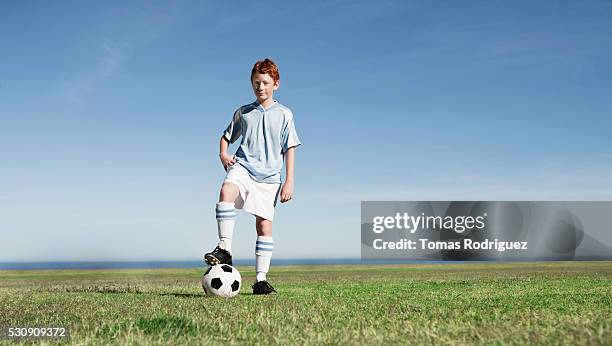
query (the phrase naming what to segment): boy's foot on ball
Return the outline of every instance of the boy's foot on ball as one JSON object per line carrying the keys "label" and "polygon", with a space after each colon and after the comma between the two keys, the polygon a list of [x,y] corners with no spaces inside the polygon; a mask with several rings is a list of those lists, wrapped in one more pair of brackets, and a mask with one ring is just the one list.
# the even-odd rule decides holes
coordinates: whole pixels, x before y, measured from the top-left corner
{"label": "boy's foot on ball", "polygon": [[255,283],[252,287],[254,296],[255,295],[272,294],[276,294],[276,291],[267,281],[263,280],[265,281],[259,281]]}
{"label": "boy's foot on ball", "polygon": [[207,264],[211,266],[222,264],[227,264],[232,265],[232,256],[228,251],[217,246],[213,251],[204,255],[204,259]]}

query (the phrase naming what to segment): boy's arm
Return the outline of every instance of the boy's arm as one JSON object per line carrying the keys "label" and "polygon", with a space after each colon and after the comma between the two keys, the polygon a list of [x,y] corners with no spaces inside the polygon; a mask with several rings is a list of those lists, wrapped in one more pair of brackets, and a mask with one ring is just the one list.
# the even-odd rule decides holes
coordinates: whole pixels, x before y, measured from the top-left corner
{"label": "boy's arm", "polygon": [[224,136],[221,136],[220,143],[220,154],[219,154],[221,162],[223,166],[226,171],[236,162],[234,158],[227,153],[227,150],[229,146],[229,142],[227,140]]}
{"label": "boy's arm", "polygon": [[285,152],[284,157],[286,168],[286,177],[285,182],[281,190],[281,203],[287,202],[292,199],[293,194],[294,182],[294,171],[295,151],[295,147],[291,147]]}

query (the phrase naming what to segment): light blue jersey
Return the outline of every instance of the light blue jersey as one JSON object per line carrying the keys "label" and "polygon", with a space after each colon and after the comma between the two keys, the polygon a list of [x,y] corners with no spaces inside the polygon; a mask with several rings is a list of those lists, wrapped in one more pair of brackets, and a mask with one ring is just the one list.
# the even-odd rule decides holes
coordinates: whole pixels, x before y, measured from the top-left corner
{"label": "light blue jersey", "polygon": [[293,114],[290,109],[275,101],[275,103],[266,110],[257,101],[241,107],[235,112],[231,122],[224,133],[224,137],[232,144],[242,136],[242,140],[236,154],[236,162],[244,167],[255,181],[266,183],[280,183],[283,160],[283,155],[289,148],[301,145],[294,125]]}

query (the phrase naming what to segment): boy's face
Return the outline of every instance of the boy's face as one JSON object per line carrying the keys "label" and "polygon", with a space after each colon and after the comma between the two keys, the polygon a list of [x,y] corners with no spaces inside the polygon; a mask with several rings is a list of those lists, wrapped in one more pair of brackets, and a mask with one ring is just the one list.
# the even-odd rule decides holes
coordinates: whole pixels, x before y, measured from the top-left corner
{"label": "boy's face", "polygon": [[274,79],[266,73],[267,74],[254,73],[252,80],[252,87],[257,100],[260,104],[264,104],[268,100],[272,101],[274,91],[278,89],[279,85],[279,81],[274,81]]}

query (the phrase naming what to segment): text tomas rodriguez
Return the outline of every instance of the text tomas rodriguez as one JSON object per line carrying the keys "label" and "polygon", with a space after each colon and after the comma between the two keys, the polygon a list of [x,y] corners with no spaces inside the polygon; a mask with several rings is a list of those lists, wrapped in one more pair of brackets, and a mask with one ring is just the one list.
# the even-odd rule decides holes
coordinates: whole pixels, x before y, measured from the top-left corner
{"label": "text tomas rodriguez", "polygon": [[380,239],[373,240],[373,248],[377,250],[458,250],[494,250],[501,252],[512,250],[528,250],[528,243],[525,241],[517,242],[499,241],[497,238],[493,240],[487,239],[480,241],[476,241],[469,239],[464,239],[461,241],[432,241],[428,239],[418,239],[418,241],[404,238],[398,241],[384,241]]}

